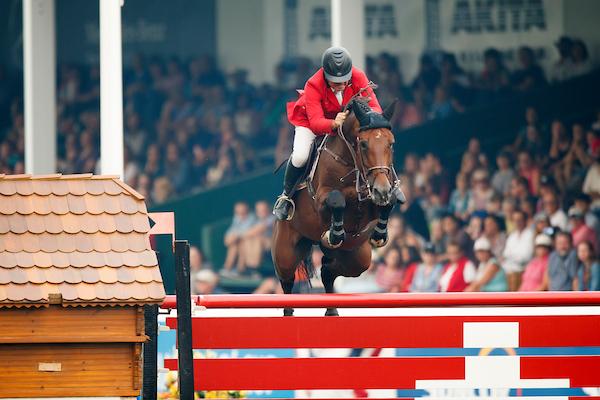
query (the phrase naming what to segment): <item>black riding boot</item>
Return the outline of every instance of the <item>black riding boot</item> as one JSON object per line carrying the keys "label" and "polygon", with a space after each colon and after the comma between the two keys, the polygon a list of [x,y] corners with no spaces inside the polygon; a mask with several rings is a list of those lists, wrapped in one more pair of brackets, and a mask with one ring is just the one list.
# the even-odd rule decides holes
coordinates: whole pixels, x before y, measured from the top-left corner
{"label": "black riding boot", "polygon": [[288,197],[302,174],[305,167],[296,167],[288,160],[284,176],[284,191],[278,198],[274,206],[273,213],[278,220],[286,220],[290,218],[289,211],[290,207],[292,204],[292,200]]}

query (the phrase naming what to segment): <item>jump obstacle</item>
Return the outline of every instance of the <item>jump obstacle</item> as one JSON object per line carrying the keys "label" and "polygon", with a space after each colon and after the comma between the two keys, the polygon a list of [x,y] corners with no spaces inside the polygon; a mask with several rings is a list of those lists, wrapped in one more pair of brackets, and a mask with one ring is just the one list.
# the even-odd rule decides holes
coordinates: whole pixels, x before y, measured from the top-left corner
{"label": "jump obstacle", "polygon": [[[539,293],[358,294],[302,295],[214,295],[189,297],[197,311],[191,320],[192,336],[187,350],[179,340],[180,359],[165,359],[164,367],[175,371],[182,366],[193,371],[194,390],[224,390],[377,389],[414,390],[439,398],[449,396],[471,397],[486,394],[495,395],[546,396],[537,398],[571,398],[581,395],[600,395],[600,292],[546,292]],[[191,354],[193,349],[260,349],[387,348],[396,349],[396,357],[254,358],[209,358],[193,359],[193,365],[182,365],[181,354]],[[340,317],[322,317],[326,307],[340,307]],[[173,329],[181,328],[182,314],[178,312],[179,318],[167,318],[167,325]],[[282,307],[295,307],[297,317],[282,317]],[[161,307],[174,308],[178,299],[169,295]]]}

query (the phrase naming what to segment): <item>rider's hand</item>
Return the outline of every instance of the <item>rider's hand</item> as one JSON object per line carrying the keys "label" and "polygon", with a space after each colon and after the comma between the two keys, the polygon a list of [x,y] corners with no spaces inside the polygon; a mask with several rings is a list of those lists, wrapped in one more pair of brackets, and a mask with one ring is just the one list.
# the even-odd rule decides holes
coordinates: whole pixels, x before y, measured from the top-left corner
{"label": "rider's hand", "polygon": [[341,126],[344,122],[349,112],[350,111],[344,111],[346,112],[341,112],[336,115],[333,125],[334,130],[335,129]]}

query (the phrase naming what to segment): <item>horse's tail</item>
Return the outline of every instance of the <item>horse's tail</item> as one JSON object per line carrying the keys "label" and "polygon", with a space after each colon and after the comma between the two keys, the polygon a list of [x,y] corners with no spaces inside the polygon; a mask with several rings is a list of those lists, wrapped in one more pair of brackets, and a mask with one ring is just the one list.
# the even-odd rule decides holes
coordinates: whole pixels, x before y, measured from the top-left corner
{"label": "horse's tail", "polygon": [[300,262],[299,267],[300,273],[304,275],[309,288],[311,288],[312,287],[311,282],[311,278],[313,278],[315,274],[315,271],[314,266],[312,262],[312,249],[308,253],[306,257]]}

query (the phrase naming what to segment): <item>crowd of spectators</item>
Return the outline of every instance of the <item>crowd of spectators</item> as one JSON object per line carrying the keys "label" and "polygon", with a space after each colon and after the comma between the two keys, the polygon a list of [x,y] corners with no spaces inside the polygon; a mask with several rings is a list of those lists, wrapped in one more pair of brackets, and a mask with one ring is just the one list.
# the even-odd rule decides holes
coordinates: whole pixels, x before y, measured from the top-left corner
{"label": "crowd of spectators", "polygon": [[[551,290],[600,290],[600,111],[592,118],[570,121],[555,120],[539,121],[535,108],[527,107],[522,128],[516,135],[514,142],[489,154],[483,151],[477,137],[470,140],[455,175],[450,175],[437,154],[430,152],[423,155],[406,154],[401,177],[408,202],[393,212],[388,225],[389,242],[386,246],[373,250],[373,264],[360,278],[338,278],[335,288],[340,292],[528,291]],[[267,240],[273,222],[265,202],[258,202],[253,215],[244,203],[237,204],[233,221],[224,241],[229,250],[225,276],[249,276],[246,270],[250,269],[256,274],[257,263],[245,264],[239,252],[245,244],[255,242],[262,233]],[[280,291],[278,283],[269,275],[256,290],[261,293]],[[313,251],[313,263],[319,271],[321,252],[316,246]],[[268,242],[262,242],[262,262],[268,259]],[[323,290],[317,275],[312,284],[313,290]],[[237,255],[238,264],[234,265],[230,255]]]}
{"label": "crowd of spectators", "polygon": [[[211,57],[202,56],[186,60],[135,55],[124,69],[124,104],[125,180],[154,204],[200,189],[218,185],[262,166],[277,165],[289,157],[293,135],[284,113],[286,102],[297,95],[295,89],[302,88],[306,80],[317,68],[308,58],[298,58],[282,62],[275,67],[273,84],[252,85],[245,70],[222,71]],[[393,125],[396,131],[436,118],[443,118],[497,98],[542,87],[549,82],[560,81],[589,72],[592,67],[585,44],[580,40],[563,37],[556,43],[558,58],[551,70],[544,72],[537,63],[534,51],[524,46],[518,52],[518,67],[509,72],[500,51],[492,49],[485,50],[483,70],[475,72],[462,70],[452,53],[423,54],[417,75],[410,81],[405,81],[397,58],[387,53],[367,59],[368,77],[379,85],[378,96],[384,106],[398,97]],[[65,173],[99,172],[99,66],[59,65],[57,80],[58,171]],[[21,80],[0,65],[0,173],[16,174],[24,172],[24,127]],[[567,144],[561,142],[555,150],[560,153]]]}

